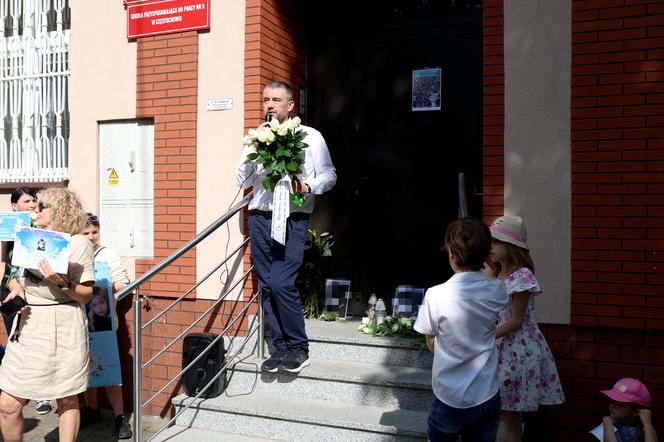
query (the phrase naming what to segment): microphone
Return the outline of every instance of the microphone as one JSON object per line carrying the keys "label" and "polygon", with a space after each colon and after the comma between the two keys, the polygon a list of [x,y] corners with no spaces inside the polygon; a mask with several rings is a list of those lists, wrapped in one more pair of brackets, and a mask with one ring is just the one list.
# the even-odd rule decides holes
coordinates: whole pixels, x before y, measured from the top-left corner
{"label": "microphone", "polygon": [[272,115],[268,113],[266,113],[265,116],[264,120],[269,123],[272,119]]}

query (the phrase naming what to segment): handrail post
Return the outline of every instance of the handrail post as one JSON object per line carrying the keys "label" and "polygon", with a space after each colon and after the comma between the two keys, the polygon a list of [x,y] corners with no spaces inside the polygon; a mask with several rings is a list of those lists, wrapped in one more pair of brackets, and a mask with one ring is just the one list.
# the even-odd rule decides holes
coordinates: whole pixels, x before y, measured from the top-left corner
{"label": "handrail post", "polygon": [[139,289],[137,288],[134,299],[134,380],[134,442],[141,442],[141,436],[142,392],[142,344],[141,340],[142,330],[142,301],[140,297]]}
{"label": "handrail post", "polygon": [[458,217],[463,218],[468,216],[467,200],[466,189],[466,182],[464,173],[459,173],[458,176]]}
{"label": "handrail post", "polygon": [[259,359],[264,359],[264,314],[262,302],[262,292],[260,288],[258,290],[257,302],[258,301],[258,354]]}

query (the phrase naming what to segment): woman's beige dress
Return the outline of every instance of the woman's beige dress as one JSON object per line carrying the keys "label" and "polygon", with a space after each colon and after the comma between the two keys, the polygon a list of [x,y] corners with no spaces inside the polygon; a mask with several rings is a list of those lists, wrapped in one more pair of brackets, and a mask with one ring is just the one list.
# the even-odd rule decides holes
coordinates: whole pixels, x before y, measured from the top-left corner
{"label": "woman's beige dress", "polygon": [[[54,284],[44,281],[36,282],[28,277],[23,277],[23,272],[20,268],[18,280],[25,289],[26,300],[31,307],[29,311],[20,315],[20,324],[14,321],[12,333],[18,328],[19,335],[17,341],[9,341],[0,368],[0,389],[16,397],[35,400],[56,399],[78,394],[87,389],[89,372],[89,347],[85,308],[84,304],[76,302]],[[74,235],[71,240],[68,273],[70,281],[81,283],[95,280],[93,250],[92,246],[88,239],[81,235]]]}

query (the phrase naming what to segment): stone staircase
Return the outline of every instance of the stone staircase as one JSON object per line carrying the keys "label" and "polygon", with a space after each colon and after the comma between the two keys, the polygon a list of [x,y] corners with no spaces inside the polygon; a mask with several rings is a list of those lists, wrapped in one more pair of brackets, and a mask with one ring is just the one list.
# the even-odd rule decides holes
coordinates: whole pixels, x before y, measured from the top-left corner
{"label": "stone staircase", "polygon": [[[379,338],[365,335],[356,330],[360,321],[325,322],[311,320],[306,323],[310,344],[311,365],[296,376],[286,373],[269,374],[260,372],[260,360],[253,354],[245,354],[235,360],[228,374],[228,387],[222,395],[216,398],[195,401],[176,421],[176,425],[155,439],[164,441],[243,440],[332,441],[426,441],[426,418],[432,400],[431,383],[432,356],[428,351],[413,349],[413,340],[401,338]],[[182,395],[173,400],[177,409],[191,402],[191,398]]]}

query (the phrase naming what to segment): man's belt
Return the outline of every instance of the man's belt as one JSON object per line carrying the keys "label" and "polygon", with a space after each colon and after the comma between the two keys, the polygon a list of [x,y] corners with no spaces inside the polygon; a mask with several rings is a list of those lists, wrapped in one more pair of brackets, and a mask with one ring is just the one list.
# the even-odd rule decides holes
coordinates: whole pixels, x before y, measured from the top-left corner
{"label": "man's belt", "polygon": [[[298,212],[291,212],[289,218],[290,219],[295,221],[304,220],[308,220],[310,217],[310,213]],[[251,215],[258,215],[268,219],[272,218],[272,211],[266,211],[255,209],[249,211]]]}

